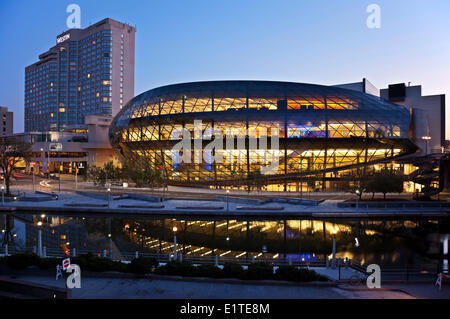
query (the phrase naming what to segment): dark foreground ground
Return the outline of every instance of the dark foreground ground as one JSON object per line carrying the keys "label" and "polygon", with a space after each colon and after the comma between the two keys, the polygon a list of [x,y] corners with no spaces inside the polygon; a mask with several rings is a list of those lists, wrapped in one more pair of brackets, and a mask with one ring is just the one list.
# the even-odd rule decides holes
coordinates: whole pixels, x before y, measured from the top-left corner
{"label": "dark foreground ground", "polygon": [[[443,286],[441,292],[433,284],[409,285],[386,285],[381,288],[391,288],[400,289],[404,291],[380,291],[368,290],[356,291],[343,288],[327,287],[274,286],[216,283],[206,283],[182,281],[120,278],[93,278],[89,277],[81,279],[81,288],[72,290],[72,297],[76,299],[165,299],[317,299],[344,299],[348,298],[369,299],[393,299],[430,298],[441,298],[450,299],[450,286]],[[64,288],[66,283],[60,278],[57,282],[54,277],[30,276],[21,276],[17,279]]]}

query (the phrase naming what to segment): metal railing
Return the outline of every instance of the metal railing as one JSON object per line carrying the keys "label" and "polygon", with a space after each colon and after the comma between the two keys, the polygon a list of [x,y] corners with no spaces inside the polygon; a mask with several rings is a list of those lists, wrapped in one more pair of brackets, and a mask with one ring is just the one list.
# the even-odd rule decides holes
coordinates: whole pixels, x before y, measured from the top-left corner
{"label": "metal railing", "polygon": [[[177,253],[177,260],[181,260],[188,261],[195,265],[209,264],[218,266],[228,263],[235,263],[243,266],[247,266],[253,263],[262,262],[267,263],[275,267],[285,266],[290,265],[296,267],[302,267],[306,268],[313,267],[332,268],[331,261],[326,259],[319,259],[312,261],[300,261],[289,258],[245,257],[231,257],[215,255],[203,256]],[[439,262],[434,264],[400,265],[380,265],[382,281],[427,281],[435,279],[438,274],[442,272],[442,266]],[[111,254],[106,250],[96,250],[78,249],[72,248],[68,256],[61,248],[51,248],[43,247],[43,253],[41,257],[46,258],[54,258],[73,257],[90,253],[97,257],[111,258]],[[134,259],[140,257],[155,258],[158,262],[163,264],[175,260],[172,253],[165,254],[155,253],[144,253],[136,251],[134,252],[121,252],[117,258],[112,258],[117,261],[126,262],[130,262]],[[355,259],[345,259],[336,259],[336,270],[344,267],[353,269],[361,274],[365,274],[368,266]],[[32,252],[37,253],[37,246],[23,248],[15,246],[7,247],[4,246],[0,248],[0,256],[10,255],[23,252]]]}

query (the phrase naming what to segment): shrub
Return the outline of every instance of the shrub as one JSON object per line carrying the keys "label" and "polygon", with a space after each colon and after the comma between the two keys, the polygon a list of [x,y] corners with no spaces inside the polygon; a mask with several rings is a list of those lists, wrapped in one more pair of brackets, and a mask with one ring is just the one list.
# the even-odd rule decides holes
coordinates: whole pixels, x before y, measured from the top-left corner
{"label": "shrub", "polygon": [[196,267],[196,272],[198,276],[215,278],[219,278],[223,277],[223,273],[221,269],[213,265],[205,264],[203,264]]}
{"label": "shrub", "polygon": [[57,265],[61,265],[63,259],[61,258],[41,258],[38,266],[39,266],[40,269],[47,269],[56,268]]}
{"label": "shrub", "polygon": [[241,278],[243,275],[244,271],[241,265],[234,263],[225,263],[223,268],[222,273],[223,277],[230,278]]}
{"label": "shrub", "polygon": [[275,279],[281,280],[301,282],[324,281],[329,281],[326,277],[316,273],[315,271],[304,268],[299,269],[293,266],[280,266],[276,272]]}
{"label": "shrub", "polygon": [[131,273],[139,274],[143,274],[150,273],[152,268],[154,268],[158,266],[158,261],[154,258],[142,257],[138,257],[140,258],[135,259],[129,264],[128,269]]}
{"label": "shrub", "polygon": [[196,270],[194,266],[188,261],[171,261],[166,264],[166,265],[159,267],[155,270],[155,273],[163,275],[168,275],[189,276],[195,276],[196,274]]}
{"label": "shrub", "polygon": [[10,267],[14,269],[19,270],[25,269],[31,266],[35,266],[39,265],[40,261],[40,257],[36,254],[27,252],[28,253],[23,253],[11,255],[6,258],[6,262]]}
{"label": "shrub", "polygon": [[248,269],[245,273],[245,275],[244,279],[257,280],[272,279],[273,275],[273,266],[263,262],[249,264]]}
{"label": "shrub", "polygon": [[127,272],[127,265],[120,262],[110,260],[110,259],[98,257],[90,253],[71,258],[71,263],[79,265],[81,269],[91,271],[98,271],[96,272],[105,271],[112,271]]}

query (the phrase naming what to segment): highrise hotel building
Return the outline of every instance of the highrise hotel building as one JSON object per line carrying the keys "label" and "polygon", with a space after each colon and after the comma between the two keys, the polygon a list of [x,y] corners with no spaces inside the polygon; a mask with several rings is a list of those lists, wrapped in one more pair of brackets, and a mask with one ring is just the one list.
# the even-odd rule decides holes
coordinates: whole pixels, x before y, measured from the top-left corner
{"label": "highrise hotel building", "polygon": [[136,29],[129,25],[108,18],[84,29],[71,29],[57,36],[55,46],[39,56],[39,61],[25,68],[25,132],[63,131],[86,128],[84,121],[86,115],[116,115],[126,102],[134,97],[135,34]]}

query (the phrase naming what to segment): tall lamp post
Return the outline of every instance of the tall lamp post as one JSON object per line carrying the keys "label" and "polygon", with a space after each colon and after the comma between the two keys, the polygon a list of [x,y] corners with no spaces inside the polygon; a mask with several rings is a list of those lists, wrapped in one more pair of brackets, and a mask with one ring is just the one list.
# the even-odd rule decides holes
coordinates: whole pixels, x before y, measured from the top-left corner
{"label": "tall lamp post", "polygon": [[172,230],[173,230],[174,236],[174,260],[177,260],[177,244],[176,237],[177,227],[174,226]]}
{"label": "tall lamp post", "polygon": [[42,148],[40,148],[41,155],[42,161],[42,168],[44,171],[44,164],[45,156],[44,149]]}
{"label": "tall lamp post", "polygon": [[424,140],[426,145],[426,150],[425,155],[429,154],[428,153],[428,144],[431,139],[431,137],[429,136],[424,136],[423,135],[422,140]]}
{"label": "tall lamp post", "polygon": [[34,194],[35,190],[35,164],[37,163],[33,162],[32,163],[32,178],[33,184],[32,186],[34,187],[32,189]]}
{"label": "tall lamp post", "polygon": [[111,194],[111,189],[109,186],[107,190],[108,194],[108,208],[110,208]]}
{"label": "tall lamp post", "polygon": [[4,206],[5,200],[4,196],[5,188],[2,184],[1,188],[2,196],[2,206]]}
{"label": "tall lamp post", "polygon": [[360,194],[361,194],[359,190],[356,190],[355,195],[356,193],[356,209],[359,209],[359,198]]}
{"label": "tall lamp post", "polygon": [[335,269],[336,267],[336,236],[337,230],[335,229],[333,229],[332,233],[333,237],[332,254],[332,269]]}
{"label": "tall lamp post", "polygon": [[226,205],[227,208],[227,213],[229,213],[229,190],[227,190],[226,193],[226,198],[227,204],[226,202],[227,206]]}
{"label": "tall lamp post", "polygon": [[77,181],[78,168],[78,164],[76,162],[75,164],[75,189],[77,190],[78,185],[76,184],[78,184]]}
{"label": "tall lamp post", "polygon": [[38,256],[41,257],[42,257],[42,231],[41,227],[43,224],[42,220],[41,222],[40,220],[38,223],[37,221],[38,231]]}
{"label": "tall lamp post", "polygon": [[50,178],[50,144],[48,144],[47,159],[47,164],[48,174],[47,178]]}
{"label": "tall lamp post", "polygon": [[59,194],[61,191],[61,166],[62,162],[58,162],[59,166],[59,172],[58,174],[59,176],[58,181],[59,179],[58,184]]}

